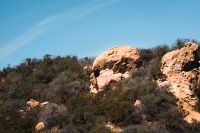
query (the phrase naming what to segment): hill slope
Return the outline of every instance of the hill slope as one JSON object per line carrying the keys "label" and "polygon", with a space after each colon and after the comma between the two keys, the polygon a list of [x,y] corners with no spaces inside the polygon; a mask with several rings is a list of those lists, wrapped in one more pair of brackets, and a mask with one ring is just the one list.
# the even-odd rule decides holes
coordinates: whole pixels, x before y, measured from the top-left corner
{"label": "hill slope", "polygon": [[[200,132],[200,123],[194,121],[194,122],[190,124],[184,121],[185,113],[176,103],[176,98],[170,93],[158,88],[155,81],[165,76],[160,71],[160,61],[162,56],[166,53],[182,45],[185,41],[178,41],[172,49],[167,46],[160,46],[150,49],[141,49],[140,52],[142,57],[143,63],[142,67],[136,72],[134,74],[135,76],[129,79],[119,82],[115,91],[109,89],[95,95],[89,93],[89,76],[91,72],[89,68],[87,72],[83,71],[83,67],[91,65],[93,59],[88,58],[78,59],[75,57],[52,57],[49,55],[44,56],[44,58],[40,60],[36,59],[28,59],[23,63],[13,68],[7,67],[0,72],[0,133],[9,133],[44,132],[55,133],[59,132],[64,133],[101,133],[112,132],[108,125],[113,125],[117,128],[126,133],[136,132],[141,133],[149,133],[159,132],[170,133],[183,132],[187,133],[191,132],[195,133]],[[48,105],[31,107],[26,104],[30,99],[34,99],[42,103],[47,101]],[[36,131],[35,126],[40,122],[44,122],[44,130]],[[142,107],[133,106],[136,100],[141,101]],[[199,109],[199,105],[197,105],[196,109]]]}

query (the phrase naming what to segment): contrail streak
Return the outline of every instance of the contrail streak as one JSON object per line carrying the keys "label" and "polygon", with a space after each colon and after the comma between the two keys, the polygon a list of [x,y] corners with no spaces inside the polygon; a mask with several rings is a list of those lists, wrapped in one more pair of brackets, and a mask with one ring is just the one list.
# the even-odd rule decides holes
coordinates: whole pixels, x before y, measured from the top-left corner
{"label": "contrail streak", "polygon": [[48,17],[44,19],[30,28],[26,31],[20,35],[16,38],[7,43],[2,47],[0,49],[0,60],[4,59],[6,57],[11,55],[22,47],[29,44],[29,43],[35,39],[40,35],[46,31],[44,30],[48,28],[46,27],[53,22],[60,19],[66,19],[66,22],[72,22],[80,19],[85,16],[98,10],[115,2],[120,1],[118,0],[96,0],[95,2],[74,8],[69,11],[65,12],[55,15]]}

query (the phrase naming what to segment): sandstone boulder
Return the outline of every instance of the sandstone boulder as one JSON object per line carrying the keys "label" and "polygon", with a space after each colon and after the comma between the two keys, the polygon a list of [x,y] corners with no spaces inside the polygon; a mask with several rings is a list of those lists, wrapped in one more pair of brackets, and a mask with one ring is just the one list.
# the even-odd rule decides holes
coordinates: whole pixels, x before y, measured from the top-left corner
{"label": "sandstone boulder", "polygon": [[96,58],[93,63],[92,68],[93,72],[91,75],[91,82],[90,89],[91,87],[91,92],[96,93],[103,90],[107,86],[112,82],[117,82],[123,79],[125,79],[131,77],[133,73],[137,68],[141,66],[141,58],[137,49],[127,46],[116,46],[106,51]]}
{"label": "sandstone boulder", "polygon": [[198,99],[196,92],[199,92],[200,82],[200,65],[199,61],[200,59],[199,52],[199,48],[197,44],[189,42],[185,44],[183,48],[176,50],[175,50],[164,55],[161,62],[162,66],[161,65],[161,70],[167,77],[166,81],[157,81],[158,85],[162,88],[166,88],[171,92],[175,95],[174,96],[178,99],[178,105],[185,110],[188,114],[185,119],[188,122],[192,122],[192,119],[200,120],[200,113],[194,110],[193,106],[197,103]]}
{"label": "sandstone boulder", "polygon": [[194,94],[194,91],[199,88],[200,82],[200,70],[199,65],[200,67],[199,60],[200,58],[198,54],[198,45],[190,42],[185,44],[183,48],[176,50],[175,50],[164,55],[161,62],[162,63],[161,70],[167,77],[167,81],[171,84],[170,91],[174,93],[175,95],[176,96],[186,101],[191,105],[193,105],[196,103],[197,99]]}

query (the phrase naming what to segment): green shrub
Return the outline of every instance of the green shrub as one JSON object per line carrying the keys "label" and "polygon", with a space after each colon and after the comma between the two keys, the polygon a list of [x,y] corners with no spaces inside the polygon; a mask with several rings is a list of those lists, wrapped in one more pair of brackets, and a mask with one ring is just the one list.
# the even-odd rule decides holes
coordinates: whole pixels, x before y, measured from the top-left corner
{"label": "green shrub", "polygon": [[172,108],[176,105],[176,101],[175,97],[160,93],[156,94],[152,94],[141,97],[143,98],[141,99],[144,106],[143,108],[143,112],[147,115],[147,120],[150,121],[158,120],[160,119],[160,115],[164,112],[169,111],[167,110]]}

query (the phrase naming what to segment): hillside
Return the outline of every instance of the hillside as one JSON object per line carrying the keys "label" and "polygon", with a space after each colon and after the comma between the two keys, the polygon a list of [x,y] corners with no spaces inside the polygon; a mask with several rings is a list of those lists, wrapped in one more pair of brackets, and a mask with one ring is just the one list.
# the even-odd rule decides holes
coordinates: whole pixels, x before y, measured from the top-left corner
{"label": "hillside", "polygon": [[[139,68],[135,71],[131,77],[105,87],[104,90],[96,94],[90,93],[90,75],[94,72],[91,68],[94,59],[87,57],[79,60],[76,56],[56,57],[49,55],[45,55],[43,59],[32,59],[28,58],[22,63],[14,67],[9,66],[0,71],[0,133],[29,133],[33,132],[50,133],[108,133],[116,132],[133,133],[200,133],[200,122],[194,120],[189,123],[185,120],[187,113],[177,102],[177,97],[170,91],[166,89],[162,89],[157,84],[158,79],[167,79],[165,75],[161,72],[161,60],[164,55],[169,52],[183,47],[188,40],[179,40],[171,47],[164,45],[158,46],[154,48],[142,49],[138,50],[141,57],[142,63]],[[193,106],[196,112],[200,113],[200,106],[199,101]],[[199,92],[195,92],[197,95],[199,98]],[[192,41],[198,44],[198,42]]]}

